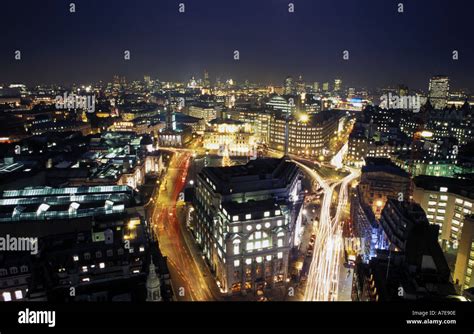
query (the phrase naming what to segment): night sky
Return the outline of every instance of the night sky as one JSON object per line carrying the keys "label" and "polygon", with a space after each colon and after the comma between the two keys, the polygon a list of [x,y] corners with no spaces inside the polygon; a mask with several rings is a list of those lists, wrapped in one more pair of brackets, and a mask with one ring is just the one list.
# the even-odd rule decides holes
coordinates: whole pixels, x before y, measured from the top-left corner
{"label": "night sky", "polygon": [[[339,76],[348,85],[371,88],[404,83],[413,88],[427,89],[429,77],[436,74],[450,75],[453,88],[467,88],[474,93],[474,25],[472,21],[474,0],[211,0],[75,0],[77,13],[69,13],[69,1],[53,0],[2,0],[0,5],[2,40],[0,44],[0,83],[21,82],[28,84],[110,81],[114,74],[124,75],[129,79],[140,79],[147,74],[164,81],[171,80],[188,80],[192,75],[200,77],[206,68],[213,82],[217,76],[224,80],[230,77],[239,81],[247,79],[253,82],[281,84],[287,75],[297,76],[301,74],[307,82],[320,81],[332,81]],[[22,50],[22,61],[14,61],[14,50]],[[342,50],[350,50],[350,60],[345,62],[342,58]],[[405,13],[399,14],[396,9],[399,2],[405,3]],[[131,50],[131,61],[123,60],[123,50]],[[187,9],[184,15],[178,12],[179,2],[185,3]],[[452,61],[452,50],[458,50],[461,58],[457,61]],[[240,50],[240,61],[233,61],[233,50]],[[288,2],[295,3],[295,13],[288,13]]]}

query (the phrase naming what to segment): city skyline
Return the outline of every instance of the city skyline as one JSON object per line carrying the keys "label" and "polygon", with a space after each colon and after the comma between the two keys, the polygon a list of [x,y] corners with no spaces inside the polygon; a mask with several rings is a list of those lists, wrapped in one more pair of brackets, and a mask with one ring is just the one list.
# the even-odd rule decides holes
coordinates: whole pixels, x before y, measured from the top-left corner
{"label": "city skyline", "polygon": [[471,44],[473,0],[198,0],[17,0],[0,3],[3,36],[0,46],[0,307],[2,315],[0,330],[34,325],[62,328],[74,322],[79,330],[99,324],[102,331],[117,327],[125,329],[190,327],[245,328],[255,319],[268,330],[272,324],[295,333],[301,324],[314,328],[439,328],[445,331],[472,327],[474,290],[474,49]]}
{"label": "city skyline", "polygon": [[[217,77],[279,85],[287,75],[302,76],[307,82],[332,80],[341,76],[346,84],[371,88],[405,84],[410,88],[427,90],[426,80],[434,75],[443,74],[456,79],[452,88],[474,90],[468,72],[474,72],[473,51],[465,42],[469,38],[468,7],[473,6],[464,2],[422,1],[404,4],[403,13],[399,13],[395,0],[389,4],[366,0],[355,3],[346,0],[326,3],[294,1],[294,12],[289,12],[289,1],[266,1],[256,4],[249,1],[221,3],[209,0],[199,4],[182,2],[157,3],[146,1],[131,5],[124,1],[95,3],[87,1],[76,1],[75,13],[70,12],[69,4],[17,2],[3,5],[7,12],[21,11],[32,24],[24,25],[12,15],[5,18],[4,23],[10,30],[0,50],[1,82],[23,82],[27,84],[55,83],[96,82],[117,74],[135,80],[147,74],[165,81],[184,81],[207,70],[213,79]],[[21,60],[15,60],[15,51],[21,51]],[[124,60],[125,50],[130,51],[130,60]],[[343,60],[343,51],[349,51],[349,59]],[[239,51],[239,60],[234,59],[235,50]],[[458,52],[457,60],[452,59],[454,50]],[[184,12],[180,12],[180,3],[184,4]]]}

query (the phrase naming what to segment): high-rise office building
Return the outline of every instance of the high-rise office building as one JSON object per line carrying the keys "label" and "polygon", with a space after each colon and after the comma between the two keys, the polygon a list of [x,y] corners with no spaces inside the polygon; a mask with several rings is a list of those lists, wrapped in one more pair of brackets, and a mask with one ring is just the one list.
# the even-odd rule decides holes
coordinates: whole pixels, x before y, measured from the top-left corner
{"label": "high-rise office building", "polygon": [[329,90],[329,82],[324,82],[322,88],[324,92],[328,92]]}
{"label": "high-rise office building", "polygon": [[302,76],[300,75],[296,84],[296,92],[299,94],[305,93],[306,90],[305,83]]}
{"label": "high-rise office building", "polygon": [[430,79],[429,88],[429,98],[431,103],[435,109],[443,109],[447,106],[447,102],[449,94],[449,78],[446,76],[435,76]]}
{"label": "high-rise office building", "polygon": [[209,74],[207,70],[205,70],[204,73],[204,77],[203,84],[204,88],[209,88],[210,86]]}
{"label": "high-rise office building", "polygon": [[295,93],[295,90],[293,78],[290,76],[289,76],[285,78],[284,87],[284,94],[286,95],[290,95]]}
{"label": "high-rise office building", "polygon": [[342,80],[340,79],[335,79],[334,86],[334,92],[339,93],[337,92],[341,92],[342,86]]}
{"label": "high-rise office building", "polygon": [[313,91],[315,92],[319,92],[320,86],[319,82],[314,82],[313,85]]}

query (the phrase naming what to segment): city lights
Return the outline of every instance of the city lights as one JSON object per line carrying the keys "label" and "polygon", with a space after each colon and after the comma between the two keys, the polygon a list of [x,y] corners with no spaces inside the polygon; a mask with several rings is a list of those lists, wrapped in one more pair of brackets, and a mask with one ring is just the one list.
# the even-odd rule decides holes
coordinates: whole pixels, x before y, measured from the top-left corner
{"label": "city lights", "polygon": [[320,327],[370,330],[389,327],[437,328],[455,333],[472,329],[474,290],[474,62],[471,50],[473,1],[418,0],[414,3],[352,0],[288,2],[265,0],[171,2],[155,1],[108,1],[53,2],[26,0],[1,2],[3,33],[0,63],[0,306],[2,313],[1,333],[16,332],[17,327],[54,327],[63,332],[70,317],[86,331],[99,321],[103,328],[152,329],[213,325],[220,328],[250,327],[250,319],[292,329],[308,324],[316,333]]}

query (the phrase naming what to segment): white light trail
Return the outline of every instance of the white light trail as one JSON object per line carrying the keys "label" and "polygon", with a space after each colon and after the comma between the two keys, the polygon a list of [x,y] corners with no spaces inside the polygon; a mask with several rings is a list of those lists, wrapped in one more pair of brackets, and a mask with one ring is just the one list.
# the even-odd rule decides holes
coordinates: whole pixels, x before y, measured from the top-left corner
{"label": "white light trail", "polygon": [[[316,237],[312,259],[308,274],[307,284],[304,296],[304,301],[333,301],[337,300],[340,266],[340,260],[342,256],[343,245],[342,230],[340,219],[342,213],[348,202],[348,185],[359,175],[357,171],[349,168],[350,174],[341,180],[333,184],[329,184],[317,173],[312,169],[304,165],[299,162],[295,161],[309,176],[316,180],[323,189],[323,197],[319,222],[318,226],[316,226]],[[342,185],[339,194],[335,218],[331,218],[331,203],[333,194],[335,189],[338,185]]]}

